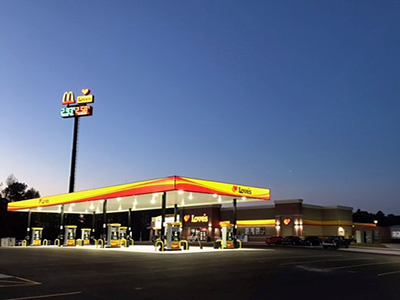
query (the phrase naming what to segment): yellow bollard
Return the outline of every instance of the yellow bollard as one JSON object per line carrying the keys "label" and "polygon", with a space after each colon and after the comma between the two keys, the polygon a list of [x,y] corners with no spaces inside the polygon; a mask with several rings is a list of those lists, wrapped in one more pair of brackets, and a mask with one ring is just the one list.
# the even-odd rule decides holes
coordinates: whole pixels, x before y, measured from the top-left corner
{"label": "yellow bollard", "polygon": [[43,241],[43,246],[48,246],[48,241],[49,240],[45,239]]}
{"label": "yellow bollard", "polygon": [[104,248],[104,241],[102,239],[98,239],[96,242],[96,247],[97,249],[99,245],[101,247],[99,248]]}
{"label": "yellow bollard", "polygon": [[242,248],[242,241],[238,239],[235,241],[239,242],[239,246],[240,244],[239,248]]}
{"label": "yellow bollard", "polygon": [[24,239],[22,242],[22,247],[26,247],[27,245],[27,240]]}
{"label": "yellow bollard", "polygon": [[128,245],[127,244],[127,240],[124,238],[123,237],[120,241],[120,245],[126,247],[130,246]]}
{"label": "yellow bollard", "polygon": [[225,248],[224,247],[224,244],[222,239],[218,239],[220,240],[216,240],[216,242],[221,242],[221,249]]}
{"label": "yellow bollard", "polygon": [[54,242],[54,246],[61,247],[61,243],[60,239],[56,239]]}
{"label": "yellow bollard", "polygon": [[157,246],[160,245],[161,245],[161,250],[163,253],[164,249],[164,244],[161,240],[157,240],[155,244],[155,251],[157,251]]}
{"label": "yellow bollard", "polygon": [[129,236],[130,245],[134,245],[134,240],[130,237]]}
{"label": "yellow bollard", "polygon": [[182,247],[182,244],[186,243],[186,249],[184,250],[189,250],[189,245],[187,241],[186,240],[182,240],[179,242],[179,246]]}

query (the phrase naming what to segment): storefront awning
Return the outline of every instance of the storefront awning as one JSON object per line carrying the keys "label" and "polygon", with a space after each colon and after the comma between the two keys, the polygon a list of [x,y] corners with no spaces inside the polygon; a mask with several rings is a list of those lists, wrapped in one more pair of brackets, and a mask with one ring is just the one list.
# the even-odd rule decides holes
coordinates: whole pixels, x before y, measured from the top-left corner
{"label": "storefront awning", "polygon": [[90,213],[94,212],[98,213],[102,213],[102,201],[107,199],[107,212],[127,211],[128,209],[141,210],[157,209],[161,207],[161,194],[167,192],[167,207],[172,207],[176,204],[179,206],[194,206],[216,204],[231,203],[233,198],[244,201],[270,200],[270,189],[198,179],[176,176],[172,176],[163,178],[125,184],[51,196],[9,203],[8,206],[8,211],[24,211],[29,210],[37,212],[59,212],[64,204],[64,211],[68,213]]}

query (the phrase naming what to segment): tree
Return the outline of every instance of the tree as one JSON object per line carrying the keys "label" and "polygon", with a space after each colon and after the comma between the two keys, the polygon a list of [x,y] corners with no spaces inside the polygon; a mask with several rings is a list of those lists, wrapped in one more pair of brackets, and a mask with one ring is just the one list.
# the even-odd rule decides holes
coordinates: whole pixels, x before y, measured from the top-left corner
{"label": "tree", "polygon": [[26,189],[28,188],[27,184],[18,181],[18,179],[12,174],[7,178],[6,183],[6,187],[2,192],[2,196],[7,200],[5,201],[10,202],[19,201],[27,199],[39,198],[40,197],[40,193],[36,190],[34,188]]}

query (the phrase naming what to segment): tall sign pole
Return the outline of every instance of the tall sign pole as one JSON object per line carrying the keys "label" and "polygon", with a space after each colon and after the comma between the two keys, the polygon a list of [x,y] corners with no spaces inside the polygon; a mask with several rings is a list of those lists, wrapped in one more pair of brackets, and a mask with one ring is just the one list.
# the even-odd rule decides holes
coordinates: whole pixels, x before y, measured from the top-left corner
{"label": "tall sign pole", "polygon": [[[85,116],[92,116],[93,112],[93,108],[88,103],[94,103],[94,96],[90,94],[90,89],[82,89],[82,94],[84,95],[78,96],[76,100],[73,91],[65,92],[63,95],[62,101],[62,105],[66,105],[61,109],[61,118],[74,118],[73,141],[72,145],[71,164],[70,174],[69,189],[69,193],[74,192],[75,182],[76,159],[77,153],[77,146],[79,123],[79,118]],[[64,206],[61,209],[60,233],[59,235],[62,241],[64,236],[62,235],[64,219]]]}
{"label": "tall sign pole", "polygon": [[61,118],[74,118],[73,142],[72,144],[71,167],[70,172],[69,193],[74,192],[75,180],[76,159],[77,151],[77,144],[79,124],[79,118],[85,116],[91,116],[93,112],[93,108],[88,103],[94,103],[94,96],[90,94],[90,89],[82,89],[83,96],[78,96],[76,100],[73,91],[65,92],[62,99],[62,104],[67,106],[61,109]]}
{"label": "tall sign pole", "polygon": [[69,186],[69,193],[70,193],[74,192],[75,180],[76,159],[77,145],[78,134],[79,122],[79,117],[74,116],[74,121],[73,140],[72,148],[71,161],[70,177]]}

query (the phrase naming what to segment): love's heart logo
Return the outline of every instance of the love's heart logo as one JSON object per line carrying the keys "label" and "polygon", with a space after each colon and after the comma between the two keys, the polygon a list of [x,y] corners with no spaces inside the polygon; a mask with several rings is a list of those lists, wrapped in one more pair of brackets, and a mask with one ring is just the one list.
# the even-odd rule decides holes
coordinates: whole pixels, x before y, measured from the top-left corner
{"label": "love's heart logo", "polygon": [[235,185],[235,186],[232,187],[233,192],[236,192],[238,188],[239,187]]}
{"label": "love's heart logo", "polygon": [[84,95],[88,95],[90,93],[90,89],[86,89],[88,88],[84,89],[81,90]]}
{"label": "love's heart logo", "polygon": [[184,221],[187,222],[189,221],[190,217],[190,215],[185,215],[184,217]]}
{"label": "love's heart logo", "polygon": [[291,219],[287,218],[288,219],[284,219],[284,221],[283,221],[285,225],[288,225],[291,221]]}

